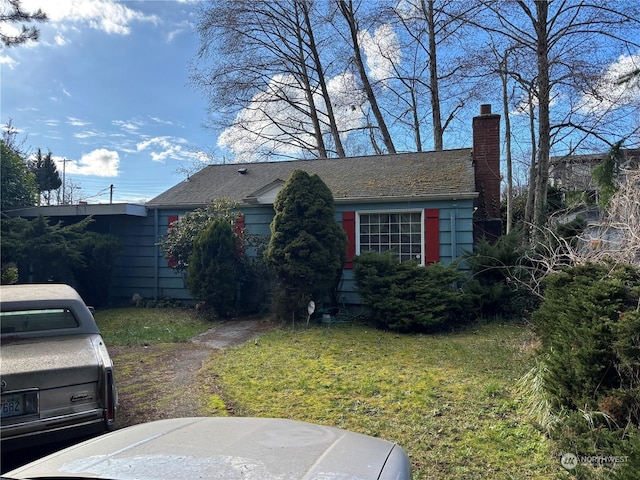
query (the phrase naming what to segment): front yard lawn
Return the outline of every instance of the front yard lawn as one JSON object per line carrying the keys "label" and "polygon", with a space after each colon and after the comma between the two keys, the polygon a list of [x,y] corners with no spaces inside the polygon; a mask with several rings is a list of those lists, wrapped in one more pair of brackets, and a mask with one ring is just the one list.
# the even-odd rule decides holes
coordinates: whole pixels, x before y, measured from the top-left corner
{"label": "front yard lawn", "polygon": [[107,345],[116,345],[123,346],[183,342],[188,341],[197,334],[210,328],[215,324],[207,320],[205,316],[194,310],[179,308],[115,308],[95,312],[95,318]]}
{"label": "front yard lawn", "polygon": [[400,335],[359,326],[327,326],[296,330],[281,328],[263,335],[259,339],[211,358],[200,373],[208,379],[215,378],[221,389],[223,399],[236,415],[285,417],[336,426],[396,441],[409,452],[416,479],[503,478],[557,478],[564,474],[549,442],[525,420],[514,391],[516,382],[532,365],[532,335],[526,327],[493,324],[469,329],[459,333],[436,335]]}
{"label": "front yard lawn", "polygon": [[516,392],[516,382],[533,366],[533,335],[526,326],[493,324],[471,327],[456,333],[432,335],[402,335],[357,325],[328,325],[295,328],[278,327],[238,347],[210,353],[186,341],[212,325],[193,310],[129,309],[104,310],[96,315],[108,346],[113,346],[123,409],[125,423],[187,415],[235,415],[291,418],[330,425],[392,440],[404,447],[411,458],[415,479],[542,479],[569,478],[550,442],[528,422]]}

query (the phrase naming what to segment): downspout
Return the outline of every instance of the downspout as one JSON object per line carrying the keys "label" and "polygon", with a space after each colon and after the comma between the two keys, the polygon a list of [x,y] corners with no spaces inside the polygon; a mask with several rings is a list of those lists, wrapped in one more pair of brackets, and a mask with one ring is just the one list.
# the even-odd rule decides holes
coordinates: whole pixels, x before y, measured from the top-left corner
{"label": "downspout", "polygon": [[154,208],[154,226],[155,238],[154,245],[155,249],[154,262],[154,301],[157,301],[159,297],[159,245],[158,241],[159,237],[159,219],[158,208]]}

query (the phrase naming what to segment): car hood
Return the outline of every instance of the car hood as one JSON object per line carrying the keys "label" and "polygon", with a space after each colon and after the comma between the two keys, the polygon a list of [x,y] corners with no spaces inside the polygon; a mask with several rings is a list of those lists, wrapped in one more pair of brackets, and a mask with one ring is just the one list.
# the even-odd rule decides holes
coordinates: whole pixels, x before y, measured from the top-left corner
{"label": "car hood", "polygon": [[268,480],[314,479],[318,480],[397,479],[409,478],[409,465],[405,452],[394,444],[383,440],[334,428],[283,419],[214,417],[164,420],[138,425],[114,432],[62,451],[6,474],[8,478],[24,479],[62,476],[66,477],[153,480],[178,478]]}
{"label": "car hood", "polygon": [[6,390],[17,390],[35,387],[42,389],[53,388],[71,383],[78,384],[95,382],[98,377],[99,360],[94,345],[94,341],[101,341],[100,335],[78,335],[65,337],[51,337],[40,339],[3,339],[2,347],[0,353],[2,368],[2,377],[6,382]]}

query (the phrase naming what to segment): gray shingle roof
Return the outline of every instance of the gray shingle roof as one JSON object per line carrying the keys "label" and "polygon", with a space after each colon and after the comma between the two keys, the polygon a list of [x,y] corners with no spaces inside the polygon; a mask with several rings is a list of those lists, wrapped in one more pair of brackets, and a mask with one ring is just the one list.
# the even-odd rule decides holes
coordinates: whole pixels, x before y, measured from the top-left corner
{"label": "gray shingle roof", "polygon": [[[293,171],[298,169],[306,171],[310,174],[318,174],[331,190],[336,202],[409,199],[435,197],[449,198],[475,194],[475,185],[471,149],[459,149],[434,152],[406,153],[389,155],[255,163],[210,165],[146,203],[150,207],[192,207],[206,205],[219,198],[227,197],[245,204],[267,187],[286,180]],[[246,169],[246,173],[240,174],[239,169]]]}

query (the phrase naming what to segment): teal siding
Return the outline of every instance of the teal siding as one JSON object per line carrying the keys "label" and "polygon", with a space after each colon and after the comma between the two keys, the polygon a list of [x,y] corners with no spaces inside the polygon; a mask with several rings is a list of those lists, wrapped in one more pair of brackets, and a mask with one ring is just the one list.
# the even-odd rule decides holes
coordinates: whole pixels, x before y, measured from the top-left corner
{"label": "teal siding", "polygon": [[[183,214],[188,211],[174,209],[158,210],[150,209],[147,218],[124,218],[112,232],[121,239],[123,250],[116,273],[116,280],[112,295],[124,302],[136,293],[146,298],[159,298],[166,297],[191,303],[195,301],[187,290],[185,282],[186,273],[177,274],[169,268],[167,259],[163,257],[157,244],[161,236],[166,235],[170,216]],[[473,205],[472,200],[453,201],[388,203],[336,205],[336,221],[341,221],[343,211],[375,211],[439,209],[439,247],[440,261],[446,265],[473,248]],[[270,224],[274,214],[273,207],[260,205],[243,208],[246,233],[269,236],[270,232]],[[346,269],[343,276],[340,299],[343,304],[359,304],[360,300],[354,289],[353,270]]]}
{"label": "teal siding", "polygon": [[114,273],[114,278],[111,296],[116,302],[125,302],[131,299],[135,292],[147,298],[153,298],[154,292],[154,263],[156,255],[156,237],[152,217],[123,217],[112,223],[111,233],[119,238],[122,249]]}

